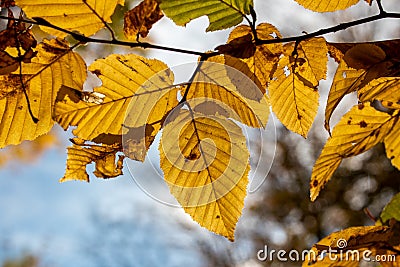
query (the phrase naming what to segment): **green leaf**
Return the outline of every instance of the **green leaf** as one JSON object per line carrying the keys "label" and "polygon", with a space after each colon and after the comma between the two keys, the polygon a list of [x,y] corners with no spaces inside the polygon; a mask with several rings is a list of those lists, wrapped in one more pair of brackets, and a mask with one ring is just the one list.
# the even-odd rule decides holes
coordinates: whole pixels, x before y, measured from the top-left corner
{"label": "green leaf", "polygon": [[164,13],[176,23],[177,25],[184,26],[192,20],[200,17],[206,15],[208,16],[210,24],[206,31],[213,31],[225,29],[236,25],[242,22],[244,16],[250,14],[250,8],[253,4],[253,0],[207,0],[203,1],[189,0],[182,0],[178,1],[174,0],[162,0],[160,6]]}
{"label": "green leaf", "polygon": [[385,207],[382,212],[380,216],[381,219],[383,223],[384,223],[393,218],[397,220],[398,221],[400,221],[400,193],[399,193],[395,195]]}

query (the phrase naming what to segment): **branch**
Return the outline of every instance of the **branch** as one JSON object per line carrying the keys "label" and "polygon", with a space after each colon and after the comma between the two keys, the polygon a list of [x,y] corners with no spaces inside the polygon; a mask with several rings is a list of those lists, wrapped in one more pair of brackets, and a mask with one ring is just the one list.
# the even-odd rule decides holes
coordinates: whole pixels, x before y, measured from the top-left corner
{"label": "branch", "polygon": [[[10,18],[6,16],[0,16],[0,19],[13,20],[49,27],[54,29],[71,35],[76,40],[82,43],[95,43],[115,45],[129,47],[133,48],[154,49],[186,54],[198,56],[206,58],[217,55],[222,53],[217,51],[213,52],[203,52],[159,45],[152,44],[147,42],[132,42],[122,41],[115,39],[109,40],[87,37],[81,34],[64,29],[50,23],[42,18],[35,17],[34,20],[14,18]],[[380,14],[375,15],[353,21],[340,24],[310,33],[302,35],[290,37],[264,40],[256,40],[256,45],[292,42],[300,42],[311,38],[325,35],[331,33],[344,30],[356,26],[388,18],[400,18],[400,13],[392,13],[381,11]]]}
{"label": "branch", "polygon": [[298,42],[306,40],[311,38],[325,35],[331,33],[348,29],[348,28],[356,26],[383,19],[390,18],[400,18],[400,13],[391,13],[381,12],[380,14],[376,15],[349,22],[338,24],[338,25],[319,30],[308,34],[291,37],[272,39],[264,40],[260,40],[256,45],[265,44],[279,43],[294,42]]}
{"label": "branch", "polygon": [[138,48],[148,49],[146,48],[162,50],[179,53],[189,54],[199,56],[207,56],[214,53],[206,52],[202,52],[191,50],[157,45],[145,42],[135,43],[137,42],[131,42],[116,40],[117,39],[110,40],[102,39],[87,37],[81,34],[67,30],[57,26],[50,23],[44,19],[39,17],[35,17],[31,20],[28,19],[10,18],[9,17],[0,15],[0,19],[12,20],[17,21],[43,26],[49,27],[54,29],[65,33],[70,35],[77,41],[81,43],[95,43],[115,45],[123,46],[128,47],[135,48],[140,47]]}

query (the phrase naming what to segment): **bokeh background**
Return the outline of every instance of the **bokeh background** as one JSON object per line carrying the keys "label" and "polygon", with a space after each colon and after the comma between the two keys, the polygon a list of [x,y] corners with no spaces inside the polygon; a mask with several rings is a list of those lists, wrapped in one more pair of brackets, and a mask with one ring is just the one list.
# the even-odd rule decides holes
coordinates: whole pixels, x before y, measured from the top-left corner
{"label": "bokeh background", "polygon": [[[336,64],[330,59],[328,79],[321,83],[321,109],[307,140],[288,131],[275,120],[276,124],[269,125],[268,130],[257,134],[264,136],[265,142],[259,143],[257,138],[248,140],[253,166],[260,161],[261,150],[265,156],[261,158],[261,166],[273,166],[260,189],[248,195],[243,213],[237,227],[235,244],[204,230],[179,208],[165,205],[149,197],[137,185],[128,169],[124,170],[124,176],[108,180],[92,178],[90,183],[76,182],[58,183],[64,172],[69,133],[56,126],[50,135],[24,145],[0,150],[0,266],[6,267],[19,266],[31,267],[48,266],[62,267],[163,266],[299,266],[301,262],[259,262],[255,254],[266,245],[271,249],[306,249],[330,232],[351,226],[373,224],[373,220],[366,214],[365,209],[373,216],[378,216],[382,208],[394,194],[400,191],[400,176],[385,157],[383,146],[378,147],[357,157],[345,160],[316,202],[309,202],[308,185],[312,167],[327,137],[327,133],[323,129],[323,112],[328,90]],[[377,13],[375,4],[370,7],[363,1],[347,10],[328,14],[320,14],[305,10],[292,0],[254,0],[259,22],[268,22],[276,26],[284,37],[297,35]],[[170,46],[204,51],[211,50],[225,42],[230,30],[208,33],[204,33],[209,21],[204,17],[187,24],[186,28],[176,26],[167,17],[154,26],[148,38],[149,42]],[[325,36],[329,42],[371,41],[400,38],[400,24],[398,20],[386,20],[355,27],[345,31]],[[130,50],[109,46],[90,44],[78,50],[83,54],[88,65],[95,59],[113,53],[137,53],[162,60],[170,66],[196,62],[197,57],[163,51],[147,50]],[[131,165],[132,173],[143,178],[151,174],[158,164],[157,143],[152,146],[146,162]],[[121,19],[124,12],[136,5],[139,1],[128,1],[125,7],[119,7],[113,19],[119,38],[123,38]],[[357,101],[354,95],[348,95],[333,118],[334,123]],[[386,11],[400,12],[399,0],[382,0]],[[86,84],[87,90],[100,83],[93,76]],[[102,30],[96,36],[107,38],[107,32]]]}

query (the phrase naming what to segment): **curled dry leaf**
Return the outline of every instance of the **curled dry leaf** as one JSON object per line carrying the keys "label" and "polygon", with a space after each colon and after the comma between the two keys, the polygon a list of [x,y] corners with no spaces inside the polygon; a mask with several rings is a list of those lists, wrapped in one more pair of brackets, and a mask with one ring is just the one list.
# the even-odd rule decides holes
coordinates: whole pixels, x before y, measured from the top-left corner
{"label": "curled dry leaf", "polygon": [[135,7],[131,10],[125,13],[124,18],[124,32],[125,36],[129,39],[136,40],[139,34],[141,37],[145,38],[148,34],[153,25],[163,17],[163,14],[159,6],[158,1],[154,0],[143,0],[139,5]]}
{"label": "curled dry leaf", "polygon": [[101,146],[95,145],[84,145],[86,144],[78,145],[74,144],[68,148],[66,170],[64,177],[59,180],[62,182],[73,180],[79,180],[89,182],[89,176],[86,170],[87,165],[93,162],[95,163],[95,169],[94,173],[97,178],[113,178],[122,175],[123,161],[124,157],[120,155],[116,163],[116,153],[122,150],[120,146],[109,146],[105,145]]}

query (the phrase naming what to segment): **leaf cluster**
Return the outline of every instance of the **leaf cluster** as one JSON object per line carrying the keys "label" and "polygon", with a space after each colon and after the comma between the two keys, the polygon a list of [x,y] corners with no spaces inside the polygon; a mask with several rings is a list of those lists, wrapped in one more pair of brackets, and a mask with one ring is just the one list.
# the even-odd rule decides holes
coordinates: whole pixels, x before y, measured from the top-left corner
{"label": "leaf cluster", "polygon": [[[381,142],[385,144],[387,156],[395,167],[400,168],[399,153],[400,65],[399,40],[364,43],[331,43],[322,38],[323,34],[384,18],[399,18],[400,14],[384,12],[381,2],[377,1],[380,14],[297,37],[283,37],[274,25],[264,22],[257,24],[252,0],[213,0],[201,1],[145,0],[124,15],[124,32],[129,42],[117,40],[109,23],[117,5],[124,5],[124,0],[29,1],[19,0],[14,3],[23,9],[17,18],[12,10],[13,1],[2,1],[0,6],[9,12],[0,19],[7,21],[7,26],[0,34],[0,120],[0,147],[19,144],[25,140],[33,140],[49,131],[56,122],[65,130],[74,126],[72,144],[68,149],[67,168],[61,181],[74,180],[90,181],[85,166],[95,163],[95,177],[112,178],[121,175],[125,158],[142,161],[158,133],[162,130],[160,146],[160,164],[171,192],[190,216],[209,230],[233,240],[235,227],[242,211],[248,182],[249,154],[240,125],[256,128],[266,127],[271,109],[286,128],[306,138],[315,119],[319,106],[319,81],[326,79],[328,55],[338,63],[325,111],[325,127],[330,132],[330,116],[346,94],[357,92],[359,103],[346,114],[334,128],[313,169],[310,185],[311,199],[314,200],[344,158],[354,156],[364,152]],[[226,44],[219,45],[212,52],[200,52],[155,45],[141,41],[164,15],[182,26],[202,16],[207,16],[210,22],[207,32],[233,27]],[[173,71],[163,62],[134,54],[112,54],[102,59],[95,60],[89,67],[75,49],[88,42],[157,49],[200,56],[197,66],[188,82],[175,84]],[[296,0],[300,5],[317,12],[329,12],[345,9],[360,1]],[[83,89],[88,70],[100,78],[102,85],[89,91]],[[52,38],[37,41],[29,24],[36,24]],[[110,34],[110,40],[90,37],[104,27]],[[371,228],[366,233],[371,235],[375,230]],[[244,19],[248,24],[238,26]]]}

